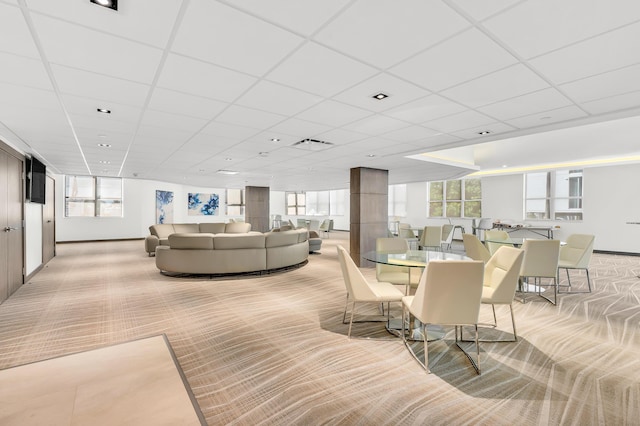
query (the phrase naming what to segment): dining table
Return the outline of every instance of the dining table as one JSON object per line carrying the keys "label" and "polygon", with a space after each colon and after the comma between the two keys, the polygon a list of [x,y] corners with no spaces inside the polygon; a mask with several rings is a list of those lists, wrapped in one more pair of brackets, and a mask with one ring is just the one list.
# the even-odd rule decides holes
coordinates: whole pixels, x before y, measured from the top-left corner
{"label": "dining table", "polygon": [[[460,254],[448,252],[427,250],[410,250],[400,253],[391,253],[380,251],[368,251],[361,256],[366,260],[376,263],[411,268],[421,273],[430,261],[437,260],[473,260],[470,258]],[[410,320],[409,332],[406,338],[410,340],[420,341],[425,339],[419,320],[415,319],[412,323]],[[442,326],[434,324],[427,324],[427,341],[441,340],[446,334]],[[400,337],[402,332],[406,332],[407,328],[403,326],[401,318],[395,318],[390,320],[386,327],[389,332]]]}

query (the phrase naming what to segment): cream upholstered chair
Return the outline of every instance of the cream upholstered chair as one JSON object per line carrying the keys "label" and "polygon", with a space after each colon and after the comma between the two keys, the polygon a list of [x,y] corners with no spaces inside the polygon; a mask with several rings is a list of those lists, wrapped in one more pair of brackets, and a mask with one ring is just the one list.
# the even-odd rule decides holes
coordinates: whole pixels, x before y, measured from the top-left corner
{"label": "cream upholstered chair", "polygon": [[320,223],[320,221],[316,219],[311,219],[313,220],[309,220],[309,222],[308,229],[311,231],[319,231]]}
{"label": "cream upholstered chair", "polygon": [[319,231],[327,235],[327,238],[330,234],[330,232],[333,228],[333,220],[328,219],[324,219],[322,223],[321,223],[319,227]]}
{"label": "cream upholstered chair", "polygon": [[[402,297],[403,309],[403,324],[406,324],[406,311],[421,322],[424,336],[427,336],[427,324],[455,325],[455,342],[469,359],[479,375],[480,374],[479,361],[478,328],[478,317],[480,308],[483,285],[483,276],[484,264],[480,261],[444,261],[436,260],[428,263],[421,277],[418,287],[414,296],[406,296]],[[458,341],[458,327],[464,325],[475,325],[475,341],[477,358],[476,362],[460,345]],[[424,338],[424,362],[423,364],[407,342],[403,329],[403,341],[416,360],[429,372],[428,349],[428,339]]]}
{"label": "cream upholstered chair", "polygon": [[442,245],[446,246],[447,250],[450,250],[453,238],[454,229],[455,229],[454,225],[450,224],[446,224],[442,226],[441,246]]}
{"label": "cream upholstered chair", "polygon": [[[586,273],[588,288],[587,292],[591,292],[591,285],[588,268],[594,245],[595,236],[586,234],[572,234],[567,238],[566,245],[560,247],[558,267],[558,271],[565,268],[568,282],[568,287],[571,287],[569,269],[584,269]],[[580,293],[586,291],[567,291],[566,293]],[[559,287],[559,291],[564,285]]]}
{"label": "cream upholstered chair", "polygon": [[407,240],[411,249],[417,248],[418,243],[418,239],[411,228],[411,225],[406,223],[400,223],[398,229],[398,237]]}
{"label": "cream upholstered chair", "polygon": [[339,260],[347,293],[347,300],[343,317],[343,323],[346,323],[346,314],[349,301],[351,299],[351,313],[348,332],[348,337],[351,338],[351,332],[356,303],[358,302],[379,304],[387,302],[387,324],[389,323],[390,317],[389,302],[400,302],[404,296],[402,292],[389,283],[383,282],[368,282],[347,252],[341,245],[337,246]]}
{"label": "cream upholstered chair", "polygon": [[418,244],[421,249],[429,249],[439,251],[441,251],[442,235],[442,226],[425,226],[421,234]]}
{"label": "cream upholstered chair", "polygon": [[[542,240],[525,240],[522,247],[524,254],[520,274],[522,281],[523,291],[527,292],[529,289],[528,278],[534,278],[536,289],[539,295],[555,305],[557,302],[557,294],[558,290],[557,283],[557,275],[560,245],[560,240],[540,239]],[[551,285],[554,293],[553,300],[542,293],[542,286],[548,286]],[[553,284],[543,284],[542,279],[549,279]]]}
{"label": "cream upholstered chair", "polygon": [[[509,235],[506,231],[493,229],[491,230],[486,230],[484,234],[485,238],[485,244],[490,254],[492,255],[496,252],[499,247],[504,246],[509,246],[513,247],[513,245],[510,241]],[[503,243],[499,241],[505,241]]]}
{"label": "cream upholstered chair", "polygon": [[301,219],[299,218],[296,220],[297,224],[296,228],[307,228],[307,220],[305,219]]}
{"label": "cream upholstered chair", "polygon": [[497,321],[495,309],[495,305],[509,305],[511,316],[514,341],[517,341],[517,334],[512,304],[518,284],[522,262],[524,255],[524,250],[505,246],[498,248],[496,252],[485,265],[481,304],[491,304],[493,313],[494,322],[492,326],[497,328]]}
{"label": "cream upholstered chair", "polygon": [[[376,263],[376,278],[378,281],[389,282],[396,285],[405,285],[405,294],[409,294],[410,287],[418,284],[420,277],[421,269],[414,268]],[[376,252],[381,253],[386,253],[395,254],[406,253],[409,249],[409,244],[404,238],[376,238]]]}
{"label": "cream upholstered chair", "polygon": [[491,256],[488,250],[482,243],[475,235],[463,233],[463,243],[465,250],[467,256],[474,260],[479,260],[484,262],[488,262]]}

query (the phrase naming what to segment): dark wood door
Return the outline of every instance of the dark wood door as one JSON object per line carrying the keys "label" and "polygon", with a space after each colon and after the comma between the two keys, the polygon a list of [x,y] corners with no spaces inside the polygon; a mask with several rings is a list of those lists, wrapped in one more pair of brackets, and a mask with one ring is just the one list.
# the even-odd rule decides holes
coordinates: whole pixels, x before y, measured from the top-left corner
{"label": "dark wood door", "polygon": [[43,254],[43,264],[45,264],[55,256],[56,252],[55,227],[55,180],[49,176],[46,177],[46,202],[43,208],[42,240]]}
{"label": "dark wood door", "polygon": [[22,285],[24,277],[23,216],[24,201],[23,196],[23,161],[3,150],[0,150],[0,303],[5,300]]}

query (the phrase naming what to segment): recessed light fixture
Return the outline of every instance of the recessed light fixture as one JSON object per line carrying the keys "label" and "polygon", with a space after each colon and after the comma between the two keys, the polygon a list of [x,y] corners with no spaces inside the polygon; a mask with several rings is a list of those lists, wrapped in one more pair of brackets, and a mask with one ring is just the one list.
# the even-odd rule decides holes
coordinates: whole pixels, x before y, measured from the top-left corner
{"label": "recessed light fixture", "polygon": [[110,161],[104,160],[100,160],[99,163],[102,164],[110,164]]}
{"label": "recessed light fixture", "polygon": [[484,131],[478,132],[479,135],[487,135],[491,133],[490,131],[486,130]]}
{"label": "recessed light fixture", "polygon": [[501,166],[503,167],[501,168],[506,168],[509,166],[505,164]]}
{"label": "recessed light fixture", "polygon": [[232,158],[228,157],[224,159],[226,160],[224,161],[232,161]]}
{"label": "recessed light fixture", "polygon": [[367,154],[367,157],[372,158],[377,156],[374,154]]}
{"label": "recessed light fixture", "polygon": [[112,111],[107,109],[101,108],[97,108],[97,111],[101,113],[110,114],[111,112]]}
{"label": "recessed light fixture", "polygon": [[100,147],[106,148],[110,148],[111,146],[111,144],[105,143],[98,143],[97,145]]}
{"label": "recessed light fixture", "polygon": [[220,170],[218,170],[217,173],[222,174],[231,175],[235,175],[239,173],[240,172],[236,171],[222,169]]}
{"label": "recessed light fixture", "polygon": [[382,100],[390,96],[384,93],[380,92],[380,93],[373,95],[372,97],[377,100]]}
{"label": "recessed light fixture", "polygon": [[117,11],[117,0],[90,0],[90,2],[100,6],[106,7]]}
{"label": "recessed light fixture", "polygon": [[271,142],[274,142],[275,143],[280,141],[280,139],[278,138],[271,138]]}
{"label": "recessed light fixture", "polygon": [[267,157],[269,154],[269,152],[259,152],[259,156],[263,157]]}

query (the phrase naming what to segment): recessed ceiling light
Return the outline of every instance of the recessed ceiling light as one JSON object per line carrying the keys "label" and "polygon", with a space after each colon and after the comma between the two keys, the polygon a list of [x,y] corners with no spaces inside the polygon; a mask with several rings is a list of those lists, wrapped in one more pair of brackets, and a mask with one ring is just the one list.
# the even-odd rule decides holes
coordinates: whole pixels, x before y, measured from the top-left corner
{"label": "recessed ceiling light", "polygon": [[97,111],[101,113],[110,114],[111,112],[112,111],[107,109],[101,108],[97,108]]}
{"label": "recessed ceiling light", "polygon": [[100,160],[99,163],[102,164],[110,164],[110,161],[104,160]]}
{"label": "recessed ceiling light", "polygon": [[111,144],[105,143],[99,143],[97,144],[99,147],[110,148],[111,146]]}
{"label": "recessed ceiling light", "polygon": [[237,171],[228,170],[220,169],[222,170],[218,170],[217,173],[222,174],[230,175],[234,175],[240,173]]}
{"label": "recessed ceiling light", "polygon": [[100,6],[106,7],[117,11],[117,0],[90,0],[90,2]]}
{"label": "recessed ceiling light", "polygon": [[368,154],[367,157],[372,158],[377,156],[374,154]]}
{"label": "recessed ceiling light", "polygon": [[479,135],[486,135],[491,133],[490,131],[486,130],[484,131],[478,132]]}
{"label": "recessed ceiling light", "polygon": [[506,168],[509,166],[505,164],[501,166],[503,167],[501,168]]}
{"label": "recessed ceiling light", "polygon": [[378,100],[382,100],[388,97],[389,95],[381,92],[372,96],[373,98]]}
{"label": "recessed ceiling light", "polygon": [[259,156],[263,157],[267,157],[269,154],[269,152],[259,152]]}
{"label": "recessed ceiling light", "polygon": [[228,157],[224,159],[226,160],[224,161],[232,161],[232,158]]}
{"label": "recessed ceiling light", "polygon": [[271,138],[271,142],[278,142],[281,140],[278,138]]}

